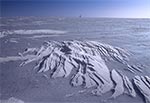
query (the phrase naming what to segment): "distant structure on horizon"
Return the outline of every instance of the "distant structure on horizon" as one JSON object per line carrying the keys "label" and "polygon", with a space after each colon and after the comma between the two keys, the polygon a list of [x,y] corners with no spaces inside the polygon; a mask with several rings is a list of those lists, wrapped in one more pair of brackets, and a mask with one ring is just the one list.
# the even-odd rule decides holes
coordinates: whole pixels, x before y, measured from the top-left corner
{"label": "distant structure on horizon", "polygon": [[82,18],[82,15],[80,15],[79,18]]}

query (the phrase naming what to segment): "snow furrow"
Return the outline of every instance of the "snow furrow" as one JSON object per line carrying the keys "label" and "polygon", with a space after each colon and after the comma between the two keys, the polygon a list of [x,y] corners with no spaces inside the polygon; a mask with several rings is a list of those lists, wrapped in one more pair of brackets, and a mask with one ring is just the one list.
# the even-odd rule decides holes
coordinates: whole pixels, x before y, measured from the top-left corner
{"label": "snow furrow", "polygon": [[133,96],[131,97],[136,97],[136,93],[134,89],[133,85],[127,76],[123,76],[123,78],[124,84],[128,91],[129,95]]}
{"label": "snow furrow", "polygon": [[[148,103],[150,102],[150,88],[148,87],[147,86],[142,80],[142,77],[138,76],[135,76],[134,81],[135,84],[139,90],[143,95],[145,97],[145,101]],[[143,79],[144,79],[144,78],[143,77]]]}
{"label": "snow furrow", "polygon": [[122,95],[124,92],[124,87],[123,80],[121,76],[117,71],[113,69],[111,72],[111,76],[115,84],[114,92],[112,96],[110,97],[112,98],[116,98],[118,96]]}

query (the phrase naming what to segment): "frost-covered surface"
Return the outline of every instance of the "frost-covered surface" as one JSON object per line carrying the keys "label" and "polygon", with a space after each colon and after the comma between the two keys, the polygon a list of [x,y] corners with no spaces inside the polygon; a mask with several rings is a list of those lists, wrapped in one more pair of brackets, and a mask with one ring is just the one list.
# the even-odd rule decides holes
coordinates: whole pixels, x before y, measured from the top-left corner
{"label": "frost-covered surface", "polygon": [[[131,65],[127,62],[129,62],[129,53],[124,50],[120,48],[111,46],[109,45],[94,41],[65,41],[61,42],[53,41],[49,41],[51,42],[46,42],[40,47],[42,48],[28,48],[24,53],[20,54],[24,58],[29,55],[35,55],[31,58],[27,58],[21,65],[22,66],[34,61],[37,61],[38,63],[35,67],[36,70],[37,68],[38,73],[44,73],[49,72],[50,77],[52,78],[65,77],[72,76],[71,81],[72,82],[70,82],[72,86],[81,86],[88,89],[92,87],[96,88],[91,90],[91,93],[95,95],[101,95],[108,92],[112,90],[114,90],[114,92],[111,97],[111,98],[115,98],[125,93],[126,93],[133,97],[136,97],[136,93],[134,89],[134,87],[132,83],[129,79],[128,77],[121,73],[116,71],[115,69],[111,70],[110,70],[106,64],[107,61],[115,61],[124,65],[129,69],[133,69],[135,73],[140,72],[142,72],[141,68],[136,69],[134,65]],[[149,91],[150,89],[149,78],[148,76],[144,78],[146,78],[144,82],[144,83],[139,82],[137,81],[142,80],[135,76],[134,83],[142,93],[149,102]],[[75,70],[75,72],[71,75],[71,71]],[[143,84],[146,83],[146,85]],[[140,86],[143,85],[145,86]]]}

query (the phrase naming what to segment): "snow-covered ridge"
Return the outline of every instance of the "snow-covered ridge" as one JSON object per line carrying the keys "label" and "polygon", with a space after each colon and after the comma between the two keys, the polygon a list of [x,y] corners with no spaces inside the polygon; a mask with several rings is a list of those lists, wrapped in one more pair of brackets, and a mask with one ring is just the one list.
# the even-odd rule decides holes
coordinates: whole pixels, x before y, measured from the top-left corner
{"label": "snow-covered ridge", "polygon": [[57,30],[45,29],[40,29],[36,30],[13,30],[5,31],[1,31],[1,34],[63,34],[68,32],[66,31]]}
{"label": "snow-covered ridge", "polygon": [[[34,67],[38,72],[39,73],[46,73],[45,75],[50,74],[51,79],[52,78],[65,77],[71,76],[70,84],[73,86],[81,86],[87,89],[93,87],[91,91],[92,94],[97,95],[101,95],[112,90],[114,90],[114,92],[110,98],[115,98],[123,94],[128,94],[129,96],[136,97],[137,93],[136,94],[135,86],[136,86],[138,90],[142,93],[148,103],[150,102],[150,77],[148,76],[137,76],[133,77],[133,83],[122,71],[122,67],[119,71],[115,69],[115,68],[111,70],[107,65],[106,62],[109,61],[115,61],[120,63],[126,66],[130,72],[134,75],[138,72],[142,72],[141,68],[135,65],[130,65],[129,62],[129,58],[130,54],[126,51],[120,48],[111,46],[109,45],[94,41],[65,41],[61,42],[53,41],[48,41],[50,42],[46,42],[39,48],[27,48],[24,53],[20,53],[21,59],[22,57],[24,61],[21,65],[21,66],[25,65],[34,61],[36,61],[39,63]],[[74,69],[75,73],[71,73]]]}

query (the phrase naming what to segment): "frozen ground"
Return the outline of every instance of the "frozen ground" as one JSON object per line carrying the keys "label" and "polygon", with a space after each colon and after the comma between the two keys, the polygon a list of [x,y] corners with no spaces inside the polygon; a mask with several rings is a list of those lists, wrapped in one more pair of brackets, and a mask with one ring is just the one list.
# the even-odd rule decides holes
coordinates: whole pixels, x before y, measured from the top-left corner
{"label": "frozen ground", "polygon": [[23,101],[28,102],[75,102],[80,102],[85,103],[89,102],[98,103],[126,103],[124,102],[133,103],[139,103],[150,102],[150,19],[134,19],[88,18],[61,18],[19,17],[14,18],[1,18],[0,31],[0,71],[1,75],[0,86],[0,95],[2,102],[13,102],[13,101],[22,103]]}

